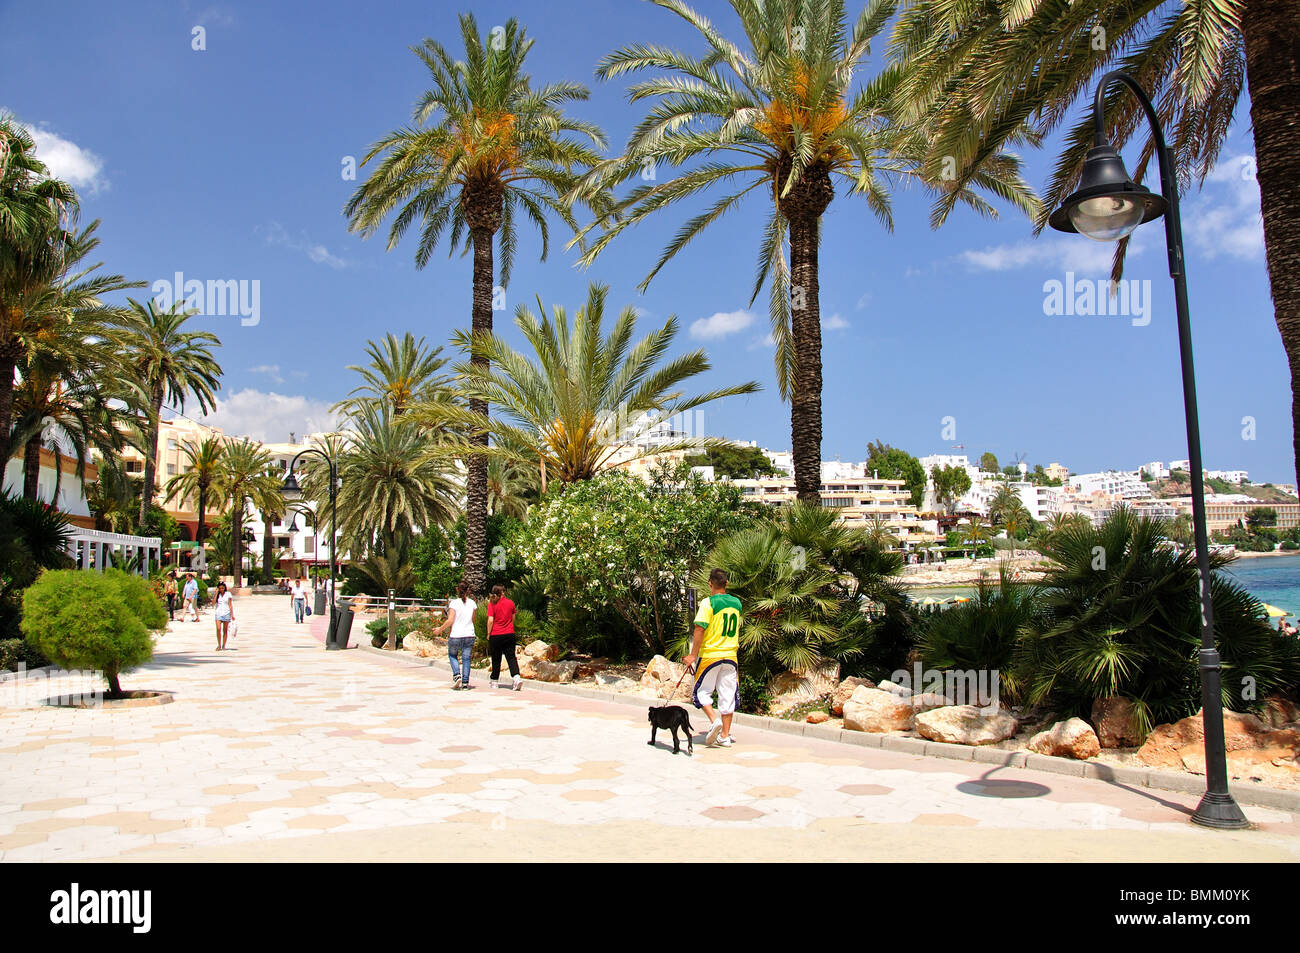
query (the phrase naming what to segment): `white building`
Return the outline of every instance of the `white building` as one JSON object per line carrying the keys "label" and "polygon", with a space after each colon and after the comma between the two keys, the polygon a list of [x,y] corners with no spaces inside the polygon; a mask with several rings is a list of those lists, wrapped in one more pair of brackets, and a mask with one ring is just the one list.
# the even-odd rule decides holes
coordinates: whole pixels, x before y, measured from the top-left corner
{"label": "white building", "polygon": [[1027,483],[1017,483],[1012,485],[1017,492],[1024,506],[1033,519],[1040,522],[1048,519],[1054,514],[1060,512],[1061,495],[1058,488]]}
{"label": "white building", "polygon": [[1106,472],[1073,475],[1069,479],[1067,485],[1072,487],[1081,495],[1087,496],[1096,493],[1120,497],[1126,500],[1148,499],[1152,497],[1152,492],[1149,486],[1141,480],[1138,472],[1118,471],[1104,471]]}
{"label": "white building", "polygon": [[1171,471],[1178,470],[1185,472],[1190,472],[1190,461],[1186,459],[1170,461],[1169,468]]}
{"label": "white building", "polygon": [[1226,482],[1238,485],[1249,482],[1248,476],[1248,472],[1244,470],[1211,470],[1205,472],[1206,478],[1222,480]]}
{"label": "white building", "polygon": [[1139,467],[1139,472],[1144,473],[1156,479],[1164,479],[1168,478],[1170,471],[1161,461],[1154,461],[1143,464]]}

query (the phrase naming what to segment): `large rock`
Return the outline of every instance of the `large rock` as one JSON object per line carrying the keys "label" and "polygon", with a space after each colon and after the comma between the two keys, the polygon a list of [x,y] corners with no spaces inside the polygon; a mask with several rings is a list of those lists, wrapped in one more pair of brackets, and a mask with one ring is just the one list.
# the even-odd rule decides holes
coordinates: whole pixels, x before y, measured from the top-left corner
{"label": "large rock", "polygon": [[652,692],[654,697],[666,698],[672,695],[675,687],[681,681],[681,691],[689,691],[690,684],[688,678],[684,677],[685,667],[657,654],[647,665],[640,681],[640,686]]}
{"label": "large rock", "polygon": [[579,662],[575,675],[575,679],[582,679],[591,678],[609,666],[610,660],[605,657],[598,657],[585,662]]}
{"label": "large rock", "polygon": [[530,677],[540,681],[551,682],[572,682],[579,663],[575,661],[554,662],[536,659],[533,665],[534,674]]}
{"label": "large rock", "polygon": [[1090,720],[1102,748],[1132,747],[1142,744],[1143,739],[1136,723],[1133,703],[1123,696],[1111,696],[1094,700]]}
{"label": "large rock", "polygon": [[1084,760],[1095,757],[1101,752],[1101,746],[1098,738],[1091,725],[1079,718],[1075,717],[1055,724],[1049,729],[1035,734],[1028,743],[1029,750],[1046,755]]}
{"label": "large rock", "polygon": [[915,715],[915,728],[922,737],[939,742],[975,746],[993,744],[1014,736],[1017,728],[1017,720],[1009,714],[1001,710],[989,713],[976,705],[942,707]]}
{"label": "large rock", "polygon": [[[1289,728],[1275,729],[1254,715],[1225,711],[1223,717],[1228,770],[1232,777],[1265,780],[1295,779],[1300,775],[1300,729]],[[1137,753],[1137,761],[1152,767],[1189,771],[1195,774],[1205,774],[1205,759],[1202,712],[1171,724],[1159,725],[1153,730]]]}
{"label": "large rock", "polygon": [[884,690],[859,686],[843,705],[844,729],[878,733],[910,730],[913,725],[914,709],[908,700]]}
{"label": "large rock", "polygon": [[908,699],[916,711],[925,711],[942,707],[950,707],[954,705],[954,701],[941,694],[932,692],[913,693]]}
{"label": "large rock", "polygon": [[617,692],[628,692],[638,689],[639,683],[629,678],[616,674],[604,672],[596,672],[595,677],[596,685]]}
{"label": "large rock", "polygon": [[554,661],[562,654],[562,650],[558,645],[548,644],[539,639],[528,644],[522,651],[526,657],[548,661]]}
{"label": "large rock", "polygon": [[850,676],[841,681],[831,696],[831,712],[836,716],[842,716],[844,705],[858,687],[863,686],[870,688],[876,688],[875,683],[867,679],[854,676]]}
{"label": "large rock", "polygon": [[910,697],[912,693],[911,689],[902,685],[893,682],[889,680],[882,680],[877,687],[881,690],[885,691],[900,697]]}
{"label": "large rock", "polygon": [[432,657],[439,651],[433,639],[413,631],[405,635],[402,640],[402,650],[421,658]]}
{"label": "large rock", "polygon": [[1274,728],[1280,728],[1300,722],[1300,707],[1294,702],[1279,695],[1273,695],[1265,699],[1265,706],[1260,715],[1261,720]]}
{"label": "large rock", "polygon": [[839,663],[829,663],[806,672],[786,671],[774,677],[768,685],[772,700],[768,710],[775,715],[779,715],[798,705],[828,697],[838,687],[840,668]]}

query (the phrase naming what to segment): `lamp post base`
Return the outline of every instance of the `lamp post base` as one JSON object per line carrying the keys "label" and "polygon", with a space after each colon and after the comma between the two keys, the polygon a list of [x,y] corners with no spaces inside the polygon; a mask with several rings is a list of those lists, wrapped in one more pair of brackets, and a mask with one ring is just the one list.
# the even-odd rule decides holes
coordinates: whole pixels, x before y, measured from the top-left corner
{"label": "lamp post base", "polygon": [[1211,828],[1223,830],[1237,830],[1249,828],[1249,822],[1231,795],[1206,792],[1191,819],[1196,824]]}

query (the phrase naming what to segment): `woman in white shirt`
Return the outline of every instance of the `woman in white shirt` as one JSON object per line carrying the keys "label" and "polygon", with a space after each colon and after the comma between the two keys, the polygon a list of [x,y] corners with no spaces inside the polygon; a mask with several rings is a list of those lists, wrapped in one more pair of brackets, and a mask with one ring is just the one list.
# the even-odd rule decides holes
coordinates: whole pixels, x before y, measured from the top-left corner
{"label": "woman in white shirt", "polygon": [[446,621],[434,631],[440,635],[449,630],[448,651],[453,677],[452,690],[467,690],[472,688],[469,680],[470,664],[475,635],[473,618],[478,605],[469,597],[470,585],[462,580],[457,587],[457,598],[448,601],[448,615]]}
{"label": "woman in white shirt", "polygon": [[233,595],[227,588],[226,583],[219,583],[215,603],[215,612],[217,647],[217,651],[225,650],[230,625],[235,621],[233,606]]}

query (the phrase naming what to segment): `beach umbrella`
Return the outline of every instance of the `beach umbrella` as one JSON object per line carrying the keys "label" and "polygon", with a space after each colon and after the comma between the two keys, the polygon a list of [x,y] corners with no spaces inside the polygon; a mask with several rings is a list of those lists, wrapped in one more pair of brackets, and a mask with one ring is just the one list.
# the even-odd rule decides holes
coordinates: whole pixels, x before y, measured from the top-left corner
{"label": "beach umbrella", "polygon": [[1291,614],[1289,611],[1272,605],[1267,603],[1262,603],[1269,617],[1274,618],[1278,618],[1287,616]]}

